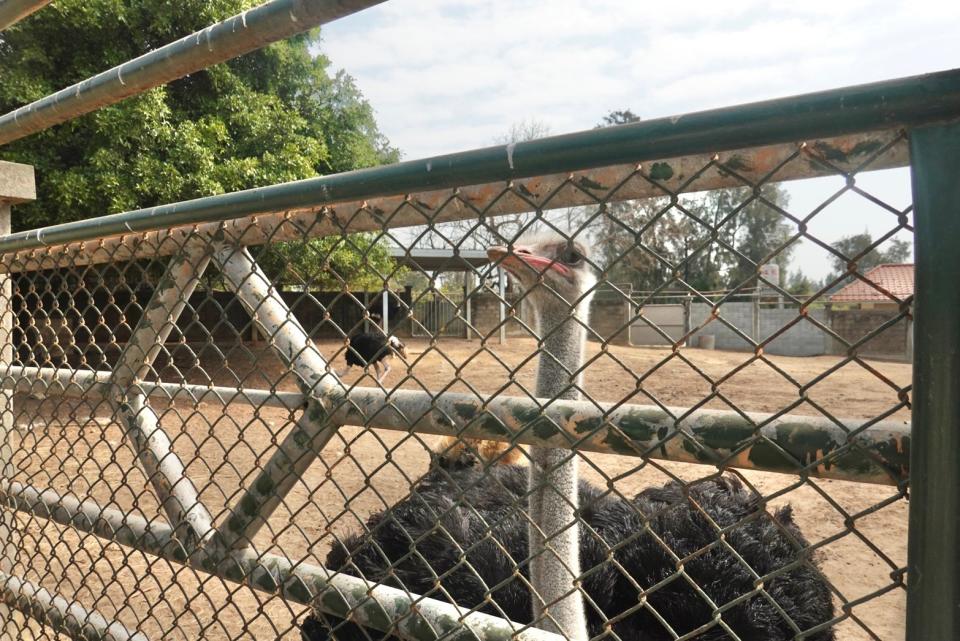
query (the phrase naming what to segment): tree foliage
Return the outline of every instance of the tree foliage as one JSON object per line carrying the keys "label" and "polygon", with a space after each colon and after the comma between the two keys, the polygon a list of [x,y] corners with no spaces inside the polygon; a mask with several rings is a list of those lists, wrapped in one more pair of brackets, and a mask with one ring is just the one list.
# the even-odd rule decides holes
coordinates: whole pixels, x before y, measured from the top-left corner
{"label": "tree foliage", "polygon": [[[345,72],[329,74],[329,61],[308,51],[320,39],[318,29],[176,81],[10,144],[0,150],[2,158],[36,166],[38,201],[17,208],[14,228],[24,229],[360,168],[397,160],[399,154],[378,130],[371,107]],[[0,35],[0,112],[7,112],[261,3],[255,0],[61,0]],[[276,250],[294,259],[323,252],[322,242],[314,252],[304,252],[292,246]],[[337,261],[346,265],[350,256],[343,255]]]}
{"label": "tree foliage", "polygon": [[369,291],[382,289],[388,280],[402,280],[407,270],[403,268],[398,268],[385,245],[377,240],[374,234],[362,233],[347,237],[333,236],[296,242],[277,243],[257,249],[255,253],[258,262],[278,286],[301,286],[311,290],[338,291],[346,289],[357,291]]}
{"label": "tree foliage", "polygon": [[891,239],[885,250],[878,247],[868,250],[875,242],[868,230],[863,233],[845,236],[830,245],[843,255],[831,257],[836,279],[847,271],[848,262],[856,262],[856,269],[862,274],[874,267],[883,264],[905,263],[911,257],[911,245],[909,241],[897,239]]}
{"label": "tree foliage", "polygon": [[[600,249],[599,263],[607,270],[608,279],[642,290],[653,290],[678,278],[699,290],[715,290],[755,285],[757,266],[760,262],[774,262],[785,272],[793,248],[785,246],[790,237],[790,227],[777,209],[787,207],[788,195],[778,184],[768,183],[760,187],[758,196],[751,187],[727,188],[679,198],[675,207],[667,197],[612,203],[607,206],[607,214],[598,220],[597,245]],[[598,127],[622,125],[640,120],[631,110],[618,110],[605,115]]]}

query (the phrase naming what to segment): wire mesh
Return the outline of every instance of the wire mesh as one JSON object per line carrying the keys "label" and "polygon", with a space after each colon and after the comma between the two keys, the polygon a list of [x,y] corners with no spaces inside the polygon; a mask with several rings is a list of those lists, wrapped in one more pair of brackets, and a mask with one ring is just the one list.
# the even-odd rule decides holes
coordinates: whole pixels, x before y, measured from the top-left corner
{"label": "wire mesh", "polygon": [[[13,356],[3,369],[11,455],[0,493],[10,511],[16,550],[3,600],[23,605],[23,594],[64,595],[90,636],[126,633],[166,639],[338,639],[532,638],[691,639],[898,639],[903,637],[910,392],[909,346],[912,293],[894,290],[881,271],[866,269],[874,253],[913,233],[911,203],[886,203],[857,183],[866,171],[903,164],[904,134],[893,130],[843,148],[832,140],[776,147],[776,153],[699,156],[431,192],[6,254],[2,259]],[[889,232],[849,254],[823,240],[824,226],[853,198],[887,219]],[[764,267],[785,262],[801,241],[842,267],[823,286],[798,294]],[[777,190],[781,181],[822,175],[820,204],[798,211]],[[23,638],[52,638],[69,629],[50,608],[21,621]],[[853,285],[870,297],[840,304],[831,298]],[[447,256],[441,270],[416,253],[425,246]],[[482,263],[464,257],[469,250],[490,250]]]}

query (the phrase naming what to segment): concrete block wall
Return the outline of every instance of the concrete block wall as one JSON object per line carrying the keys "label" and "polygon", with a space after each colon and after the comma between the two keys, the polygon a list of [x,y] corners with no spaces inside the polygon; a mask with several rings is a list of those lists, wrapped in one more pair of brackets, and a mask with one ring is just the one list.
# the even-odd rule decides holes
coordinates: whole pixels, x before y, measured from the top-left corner
{"label": "concrete block wall", "polygon": [[[830,312],[830,320],[833,330],[840,336],[852,343],[858,341],[898,315],[898,309],[835,309]],[[908,347],[907,332],[912,330],[906,318],[901,318],[893,325],[887,328],[858,348],[858,354],[900,360],[910,360],[912,356]],[[845,354],[848,349],[839,341],[831,340],[831,354]]]}
{"label": "concrete block wall", "polygon": [[[484,336],[496,334],[499,323],[500,299],[496,293],[489,291],[482,291],[475,294],[471,297],[472,307],[472,325]],[[531,329],[535,329],[534,320],[530,311],[529,305],[521,301],[517,305],[518,295],[508,293],[506,299],[510,304],[514,305],[514,315],[511,315],[511,307],[507,307],[506,311],[507,317],[506,332],[507,336],[531,336],[531,334],[518,319],[518,318],[528,325]]]}
{"label": "concrete block wall", "polygon": [[[801,319],[763,348],[766,353],[791,356],[811,356],[827,354],[833,341],[831,337],[807,319]],[[693,342],[700,335],[712,335],[716,337],[716,350],[753,351],[752,345],[719,320],[713,320],[693,336]],[[795,308],[778,308],[760,307],[760,338],[765,339],[778,331],[787,324],[797,320],[799,311]],[[753,302],[732,302],[721,305],[720,316],[747,336],[752,336],[754,307]],[[699,326],[711,315],[712,307],[704,303],[692,303],[691,308],[691,327]],[[809,310],[807,316],[829,326],[830,321],[826,310]]]}
{"label": "concrete block wall", "polygon": [[[591,303],[590,326],[604,340],[612,344],[623,345],[629,345],[629,329],[628,322],[630,317],[629,304],[621,297],[612,297],[596,296]],[[591,339],[596,340],[595,336],[590,336]]]}

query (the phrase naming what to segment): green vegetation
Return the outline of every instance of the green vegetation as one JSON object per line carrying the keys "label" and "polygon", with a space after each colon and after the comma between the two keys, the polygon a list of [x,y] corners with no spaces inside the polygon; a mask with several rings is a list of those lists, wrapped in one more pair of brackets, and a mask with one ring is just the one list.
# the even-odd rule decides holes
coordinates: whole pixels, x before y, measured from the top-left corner
{"label": "green vegetation", "polygon": [[[328,59],[309,51],[320,39],[316,30],[211,68],[3,147],[0,158],[36,166],[38,201],[18,207],[13,226],[20,230],[393,162],[400,156],[378,130],[372,109],[347,73],[330,73]],[[257,0],[60,0],[0,35],[0,113],[7,112],[261,3]],[[273,252],[285,256],[284,274],[289,267],[310,278],[316,274],[312,256],[331,254],[330,261],[337,266],[360,261],[356,252],[348,243],[329,241],[274,246]],[[369,271],[354,268],[341,273],[351,277],[351,286],[383,286]],[[392,270],[385,250],[370,253],[379,260],[371,267],[385,274]],[[360,248],[370,240],[358,239],[353,242]]]}
{"label": "green vegetation", "polygon": [[[752,187],[728,188],[679,197],[678,206],[672,206],[668,197],[613,203],[607,207],[608,215],[598,220],[598,246],[602,251],[601,262],[613,282],[630,283],[638,290],[651,290],[673,281],[667,289],[676,289],[678,279],[701,291],[707,291],[756,285],[756,265],[762,262],[776,263],[785,274],[793,246],[785,246],[791,235],[791,227],[777,209],[786,207],[789,195],[777,184],[769,183],[762,186],[757,197]],[[610,112],[597,127],[621,125],[639,120],[630,110]],[[663,165],[659,179],[670,178],[665,172],[669,168]],[[651,169],[651,174],[658,169],[656,162]]]}

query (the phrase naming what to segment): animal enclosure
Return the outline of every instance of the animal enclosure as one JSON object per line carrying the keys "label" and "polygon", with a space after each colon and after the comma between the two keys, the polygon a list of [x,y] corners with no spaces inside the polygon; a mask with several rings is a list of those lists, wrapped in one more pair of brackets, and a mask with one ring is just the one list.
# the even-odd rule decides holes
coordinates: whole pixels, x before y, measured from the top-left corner
{"label": "animal enclosure", "polygon": [[[0,162],[0,368],[3,384],[0,574],[3,638],[407,640],[558,641],[562,639],[853,640],[947,639],[960,632],[955,453],[960,437],[955,401],[960,193],[960,71],[947,72],[579,133],[209,197],[26,232],[9,233],[11,208],[32,198],[32,168]],[[274,1],[181,42],[0,118],[0,145],[370,4]],[[340,376],[351,336],[384,327],[370,291],[351,286],[359,273],[388,291],[386,335],[402,338],[406,353],[383,353],[393,368],[379,383],[372,368]],[[846,265],[830,284],[800,297],[761,273],[803,240]],[[824,217],[841,215],[847,199],[867,201],[888,223],[888,233],[858,255],[844,255],[817,236]],[[870,282],[857,262],[899,234],[916,242],[916,296],[902,299]],[[858,280],[880,291],[896,310],[837,333],[815,308],[838,286]],[[781,324],[754,335],[732,320],[734,298],[759,286],[785,299]],[[886,202],[859,184],[872,171],[910,167],[913,202]],[[798,212],[770,197],[769,187],[814,178],[826,187],[818,207]],[[766,347],[802,330],[839,345],[834,355],[772,356]],[[907,325],[914,330],[913,364],[871,359],[867,347]],[[643,312],[665,292],[682,292],[698,310],[683,326]],[[466,276],[452,285],[412,260],[426,237]],[[722,265],[729,294],[709,297],[693,280],[695,265]],[[783,234],[756,251],[743,240],[745,220],[773,219]],[[749,346],[749,351],[699,350],[690,339],[717,327]],[[728,204],[706,215],[691,199],[721,190]],[[609,337],[618,333],[651,335],[663,344],[641,348]],[[622,321],[593,304],[599,290],[626,312]],[[663,238],[667,228],[686,230],[681,254]],[[623,275],[655,283],[648,289],[619,287]]]}

